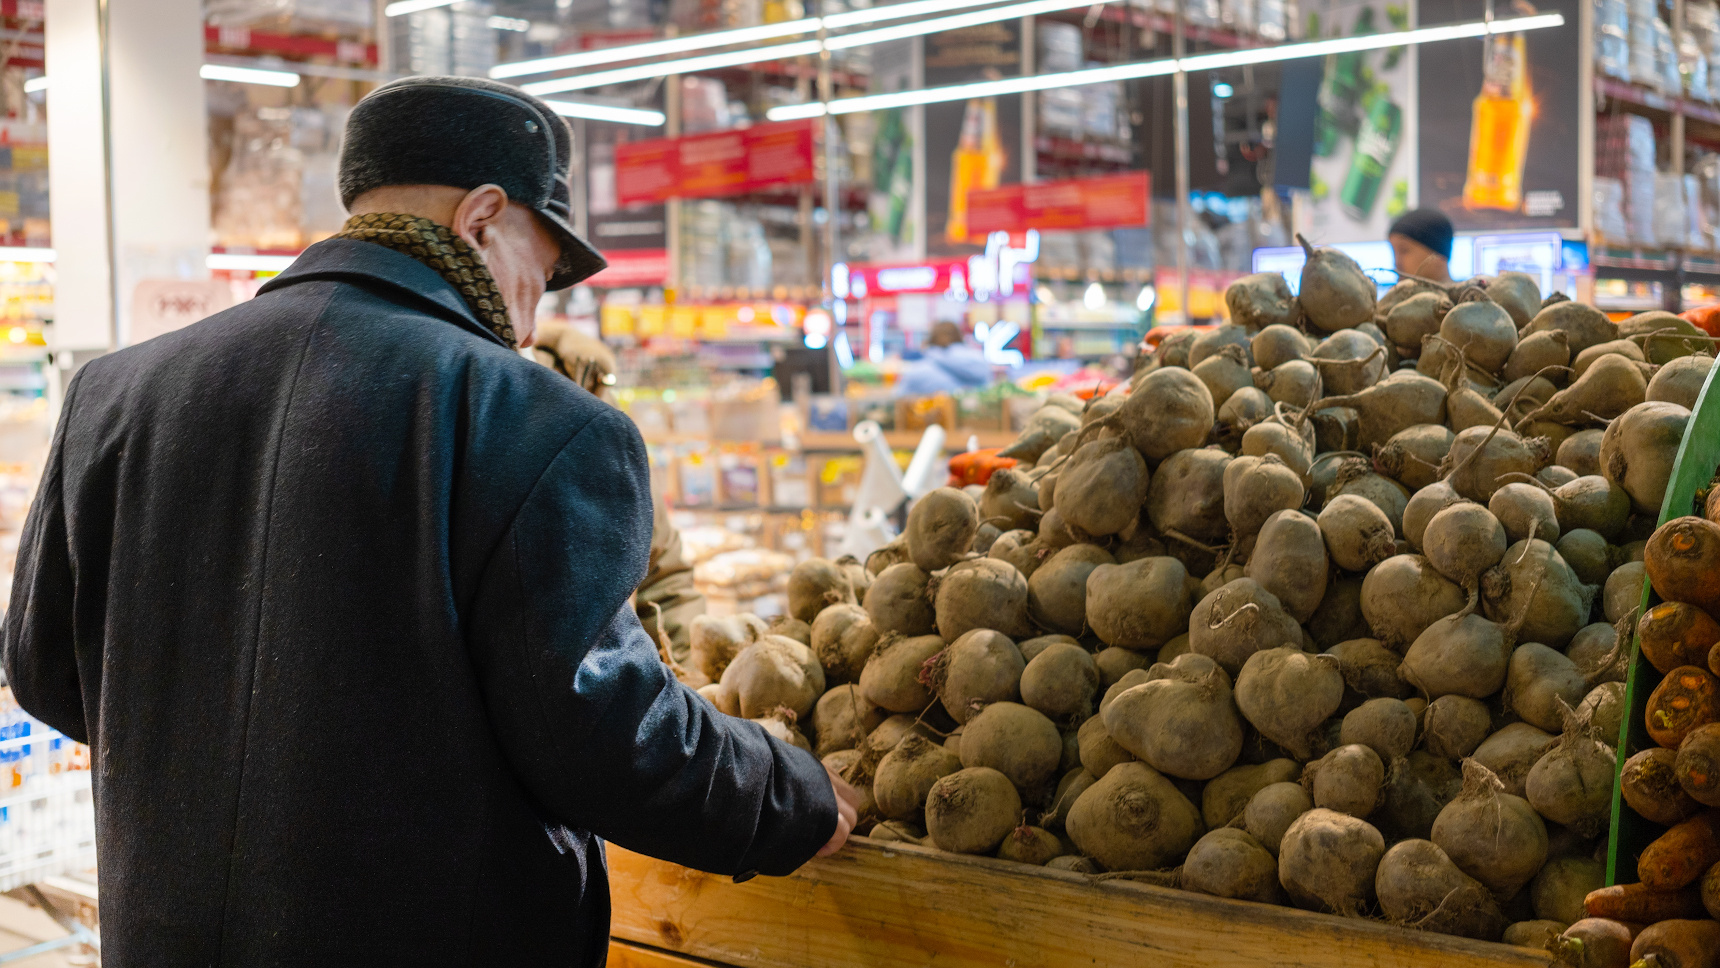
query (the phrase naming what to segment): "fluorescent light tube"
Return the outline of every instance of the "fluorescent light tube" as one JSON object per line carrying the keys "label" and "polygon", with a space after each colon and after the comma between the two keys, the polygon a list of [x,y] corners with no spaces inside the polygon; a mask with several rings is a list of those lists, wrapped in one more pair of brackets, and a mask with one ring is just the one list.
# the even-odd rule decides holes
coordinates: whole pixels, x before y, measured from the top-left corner
{"label": "fluorescent light tube", "polygon": [[[635,66],[528,83],[521,86],[528,93],[538,95],[583,89],[713,69],[815,54],[821,50],[819,41],[796,42]],[[1024,17],[1059,10],[1090,6],[1091,0],[1029,0],[990,9],[828,38],[823,44],[823,49],[844,49]]]}
{"label": "fluorescent light tube", "polygon": [[1072,2],[1068,0],[1033,0],[989,9],[827,38],[825,45],[830,50],[846,49],[990,23],[1014,19],[1078,7],[1091,7],[1091,0]]}
{"label": "fluorescent light tube", "polygon": [[530,83],[521,86],[527,93],[539,95],[583,89],[740,65],[782,58],[813,55],[820,51],[820,43],[813,40],[740,51],[728,52],[653,64],[640,65]]}
{"label": "fluorescent light tube", "polygon": [[[981,97],[988,97],[1170,74],[1175,72],[1175,60],[1160,60],[1055,74],[1023,77],[839,99],[830,102],[830,113],[842,114]],[[773,108],[766,112],[770,121],[779,121],[818,117],[824,114],[824,104],[813,102]]]}
{"label": "fluorescent light tube", "polygon": [[[603,64],[761,41],[816,32],[820,23],[819,18],[805,18],[792,21],[712,32],[501,64],[490,69],[490,77],[498,79],[553,72]],[[903,3],[890,4],[828,15],[821,20],[828,31],[982,6],[994,0],[910,0]]]}
{"label": "fluorescent light tube", "polygon": [[623,107],[585,102],[576,102],[550,99],[546,101],[557,114],[567,117],[650,126],[662,126],[667,120],[661,111]]}
{"label": "fluorescent light tube", "polygon": [[206,80],[214,80],[289,88],[298,86],[301,79],[299,74],[288,71],[270,70],[213,64],[203,64],[200,70],[200,76]]}
{"label": "fluorescent light tube", "polygon": [[23,90],[27,93],[33,93],[46,90],[49,85],[49,79],[46,75],[26,80],[23,85]]}
{"label": "fluorescent light tube", "polygon": [[[1555,27],[1565,24],[1562,14],[1543,15],[1422,28],[1412,30],[1196,55],[1183,58],[1180,63],[1185,72],[1321,56],[1333,53],[1350,52]],[[841,114],[1069,87],[1171,74],[1177,72],[1179,61],[1170,58],[1067,72],[838,99],[829,102],[830,114]],[[771,122],[823,117],[826,106],[817,102],[775,107],[765,113]]]}
{"label": "fluorescent light tube", "polygon": [[451,5],[459,0],[400,0],[387,5],[384,9],[385,16],[394,17],[414,13],[439,7]]}
{"label": "fluorescent light tube", "polygon": [[1184,70],[1189,72],[1391,47],[1479,37],[1492,33],[1506,33],[1560,26],[1565,22],[1563,16],[1557,13],[1525,17],[1437,26],[1388,33],[1329,39],[1302,43],[1195,55],[1183,59]]}
{"label": "fluorescent light tube", "polygon": [[503,64],[493,67],[488,74],[497,79],[578,68],[589,66],[766,40],[812,32],[817,29],[817,20],[809,18],[800,20],[700,34]]}
{"label": "fluorescent light tube", "polygon": [[231,253],[210,253],[206,259],[206,267],[211,270],[277,272],[284,270],[296,260],[297,256],[287,255],[266,255]]}

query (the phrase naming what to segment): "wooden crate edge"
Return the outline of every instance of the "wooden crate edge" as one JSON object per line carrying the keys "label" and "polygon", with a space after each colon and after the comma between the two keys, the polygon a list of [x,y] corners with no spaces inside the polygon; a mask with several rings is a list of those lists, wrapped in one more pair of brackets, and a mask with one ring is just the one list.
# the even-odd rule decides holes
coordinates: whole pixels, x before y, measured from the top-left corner
{"label": "wooden crate edge", "polygon": [[[1201,951],[1171,949],[1149,938],[1126,938],[1134,927],[1213,942],[1215,948],[1258,950],[1257,964],[1299,964],[1317,968],[1399,965],[1417,968],[1546,968],[1550,957],[1535,950],[1398,928],[1387,924],[1225,899],[1122,880],[1093,884],[1083,875],[857,837],[841,856],[813,862],[785,879],[760,878],[743,885],[611,847],[610,866],[615,908],[614,938],[718,963],[813,968],[923,964],[935,959],[950,966],[993,964],[1015,930],[1067,910],[1079,921],[1096,921],[1112,927],[1111,936],[1056,939],[1060,946],[1078,949],[1079,957],[1051,950],[1016,951],[1019,965],[1208,964]],[[967,895],[988,904],[965,917],[942,914],[935,928],[904,930],[934,907],[934,896]],[[889,910],[855,910],[854,898],[897,894]],[[1244,968],[1250,963],[1233,949],[1222,963]],[[1299,943],[1307,946],[1302,959],[1286,961],[1286,954]]]}

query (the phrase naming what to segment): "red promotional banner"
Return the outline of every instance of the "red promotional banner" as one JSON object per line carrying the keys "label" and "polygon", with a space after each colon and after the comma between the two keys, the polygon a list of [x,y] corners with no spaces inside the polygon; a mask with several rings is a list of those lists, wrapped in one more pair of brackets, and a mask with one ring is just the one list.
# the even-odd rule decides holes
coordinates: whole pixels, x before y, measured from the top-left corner
{"label": "red promotional banner", "polygon": [[1050,230],[1071,230],[1148,225],[1150,220],[1150,179],[1147,171],[1119,175],[1025,185],[1018,184],[970,192],[968,204],[969,232],[979,234],[1001,231]]}
{"label": "red promotional banner", "polygon": [[639,249],[635,250],[610,250],[603,253],[608,265],[605,269],[586,280],[586,284],[598,287],[659,286],[664,284],[668,275],[667,249]]}
{"label": "red promotional banner", "polygon": [[620,206],[661,202],[670,198],[710,198],[745,193],[772,186],[807,183],[814,179],[814,123],[810,120],[757,125],[744,129],[622,144],[616,146],[616,195]]}

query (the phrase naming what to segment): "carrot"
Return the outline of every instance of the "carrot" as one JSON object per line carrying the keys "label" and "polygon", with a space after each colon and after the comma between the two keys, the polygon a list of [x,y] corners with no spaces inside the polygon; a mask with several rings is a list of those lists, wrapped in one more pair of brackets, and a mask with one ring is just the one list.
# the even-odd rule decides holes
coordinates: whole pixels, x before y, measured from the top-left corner
{"label": "carrot", "polygon": [[1710,724],[1692,730],[1681,745],[1674,763],[1674,772],[1682,789],[1698,802],[1710,806],[1720,806],[1720,725]]}
{"label": "carrot", "polygon": [[1638,936],[1631,949],[1632,968],[1720,968],[1720,922],[1703,918],[1666,920],[1650,925]]}
{"label": "carrot", "polygon": [[1646,545],[1644,556],[1645,570],[1655,590],[1663,599],[1691,604],[1710,612],[1720,610],[1720,525],[1696,516],[1685,516],[1670,521],[1656,529]]}
{"label": "carrot", "polygon": [[1685,736],[1697,727],[1717,720],[1716,694],[1720,681],[1706,669],[1693,666],[1681,666],[1670,671],[1652,693],[1647,703],[1646,726],[1651,737],[1661,746],[1671,749],[1678,749]]}
{"label": "carrot", "polygon": [[950,481],[948,486],[957,487],[987,484],[993,472],[1000,469],[1016,467],[1018,461],[1014,458],[997,457],[999,447],[968,452],[952,456],[949,461]]}
{"label": "carrot", "polygon": [[1707,811],[1676,825],[1648,845],[1638,858],[1638,875],[1645,888],[1662,891],[1676,891],[1700,880],[1710,868],[1720,861],[1720,812]]}
{"label": "carrot", "polygon": [[1598,918],[1585,918],[1574,923],[1548,945],[1549,950],[1558,962],[1571,968],[1628,968],[1633,937],[1630,928],[1622,922]]}
{"label": "carrot", "polygon": [[1720,641],[1720,624],[1698,607],[1682,602],[1664,602],[1648,610],[1639,620],[1637,628],[1644,656],[1663,674],[1683,665],[1707,666],[1711,648]]}
{"label": "carrot", "polygon": [[1590,892],[1584,899],[1584,910],[1588,917],[1649,924],[1670,919],[1703,917],[1705,913],[1698,890],[1689,888],[1672,892],[1657,892],[1638,883],[1609,886]]}
{"label": "carrot", "polygon": [[1661,747],[1653,747],[1631,756],[1624,765],[1619,779],[1622,796],[1628,805],[1644,818],[1658,824],[1670,826],[1688,819],[1701,811],[1702,807],[1681,787],[1675,769],[1677,752]]}

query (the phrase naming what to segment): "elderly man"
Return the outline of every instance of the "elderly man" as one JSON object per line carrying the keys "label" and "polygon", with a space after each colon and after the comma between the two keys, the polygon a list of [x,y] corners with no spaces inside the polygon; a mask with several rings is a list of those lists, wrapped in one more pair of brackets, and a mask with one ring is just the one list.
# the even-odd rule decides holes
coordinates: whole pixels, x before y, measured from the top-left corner
{"label": "elderly man", "polygon": [[665,671],[627,600],[645,572],[652,526],[644,445],[626,417],[515,350],[530,343],[539,296],[590,275],[603,263],[567,226],[568,129],[546,104],[501,84],[464,78],[412,78],[379,88],[352,111],[339,178],[351,219],[339,236],[311,247],[252,302],[86,365],[70,385],[45,474],[21,542],[4,647],[5,674],[24,708],[92,748],[105,962],[107,966],[599,965],[605,957],[609,908],[602,838],[712,872],[784,874],[846,839],[856,796],[808,755],[713,710]]}
{"label": "elderly man", "polygon": [[[659,632],[667,639],[670,652],[675,662],[686,662],[690,655],[690,622],[706,611],[704,598],[694,587],[693,567],[684,554],[680,534],[671,521],[662,495],[652,490],[653,522],[648,570],[633,599],[642,625],[655,641]],[[580,384],[586,390],[601,399],[605,386],[613,382],[617,367],[614,353],[599,339],[583,334],[564,323],[546,321],[540,324],[532,352],[538,361]]]}

